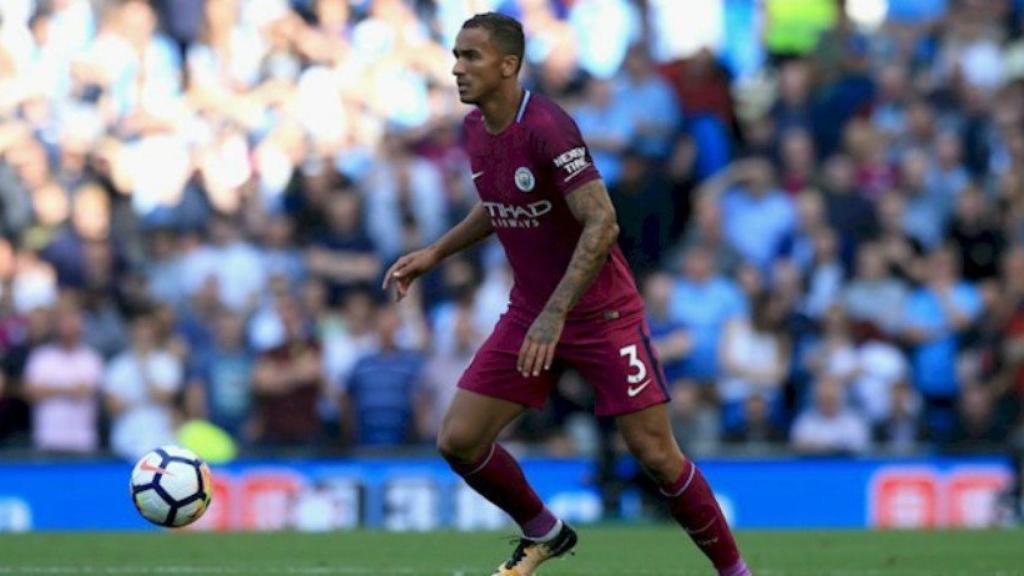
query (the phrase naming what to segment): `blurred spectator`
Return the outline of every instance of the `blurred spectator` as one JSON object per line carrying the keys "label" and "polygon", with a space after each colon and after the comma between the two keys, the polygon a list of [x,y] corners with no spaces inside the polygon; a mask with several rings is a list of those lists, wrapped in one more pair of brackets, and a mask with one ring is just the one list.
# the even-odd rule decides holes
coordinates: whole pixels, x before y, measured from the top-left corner
{"label": "blurred spectator", "polygon": [[[5,395],[0,401],[0,437],[12,437],[17,440],[20,435],[29,435],[31,424],[31,407],[25,384],[25,372],[28,360],[33,351],[44,344],[51,338],[51,318],[52,310],[45,308],[37,308],[26,314],[7,314],[0,325],[0,352],[0,363],[6,380]],[[0,299],[0,309],[10,310],[11,291],[6,290]]]}
{"label": "blurred spectator", "polygon": [[214,329],[214,321],[225,308],[219,300],[219,286],[216,277],[209,276],[201,287],[191,296],[186,305],[180,307],[180,312],[177,316],[176,333],[181,336],[190,350],[198,353],[212,346],[215,340]]}
{"label": "blurred spectator", "polygon": [[814,145],[811,135],[807,130],[800,128],[791,128],[782,133],[780,145],[781,175],[780,173],[781,188],[791,195],[796,195],[811,186],[816,166],[816,161]]}
{"label": "blurred spectator", "polygon": [[184,371],[180,360],[166,348],[166,343],[160,341],[156,319],[150,312],[134,317],[131,324],[131,346],[113,358],[107,367],[103,385],[106,409],[111,418],[110,447],[120,456],[130,459],[137,458],[157,446],[173,443],[177,412],[177,399],[183,385]]}
{"label": "blurred spectator", "polygon": [[[727,134],[735,122],[735,111],[729,85],[728,72],[716,58],[714,53],[707,49],[699,49],[678,59],[659,58],[663,63],[659,70],[674,88],[680,107],[692,119],[712,119]],[[674,19],[658,22],[658,26],[667,26],[673,22],[671,35],[675,41],[690,41],[674,27],[687,20]],[[672,0],[658,0],[658,4],[667,8],[673,5]],[[706,26],[706,22],[699,20],[689,20],[703,30]]]}
{"label": "blurred spectator", "polygon": [[846,387],[859,372],[857,349],[855,347],[845,310],[840,306],[831,306],[822,318],[822,335],[817,345],[806,353],[809,372],[816,378],[828,377],[836,380]]}
{"label": "blurred spectator", "polygon": [[57,303],[58,295],[58,289],[56,272],[52,266],[41,259],[37,253],[30,249],[21,249],[14,256],[14,264],[13,275],[8,288],[11,292],[11,303],[14,311],[18,313],[25,313],[37,308],[44,308],[51,307]]}
{"label": "blurred spectator", "polygon": [[594,163],[606,184],[611,188],[616,186],[622,177],[623,163],[623,155],[637,134],[637,119],[628,103],[615,101],[611,81],[594,78],[587,83],[582,103],[573,111],[573,115],[592,155]]}
{"label": "blurred spectator", "polygon": [[271,215],[265,225],[263,231],[262,253],[263,263],[268,278],[276,276],[282,276],[287,279],[291,286],[296,286],[305,279],[306,271],[306,265],[301,252],[296,245],[293,221],[287,217],[282,215]]}
{"label": "blurred spectator", "polygon": [[917,258],[925,252],[923,245],[907,233],[904,227],[904,217],[906,209],[906,199],[900,194],[893,193],[884,195],[878,202],[879,211],[880,231],[878,241],[885,263],[886,270],[892,275],[902,280],[915,281],[921,280],[917,275],[917,271],[913,269],[913,265]]}
{"label": "blurred spectator", "polygon": [[230,216],[218,215],[210,221],[209,242],[200,245],[183,255],[180,270],[184,277],[184,290],[191,296],[201,289],[211,278],[215,278],[220,302],[235,311],[243,312],[255,306],[263,292],[267,281],[266,271],[262,265],[259,252],[244,238],[240,223]]}
{"label": "blurred spectator", "polygon": [[[457,320],[463,313],[468,312],[472,323],[473,332],[485,336],[490,333],[497,320],[497,315],[503,312],[507,296],[502,296],[501,309],[495,314],[483,297],[477,270],[469,260],[461,257],[446,259],[441,268],[441,289],[444,294],[434,306],[429,318],[432,335],[432,349],[434,353],[442,356],[451,352],[455,347],[455,327]],[[419,298],[421,293],[417,292],[415,296]]]}
{"label": "blurred spectator", "polygon": [[455,312],[451,346],[434,352],[426,361],[423,371],[422,380],[414,394],[414,401],[417,408],[417,418],[418,436],[426,440],[432,440],[436,438],[446,411],[456,393],[458,378],[469,366],[486,333],[480,330],[474,325],[473,310],[465,305],[459,305]]}
{"label": "blurred spectator", "polygon": [[845,286],[842,296],[842,302],[852,321],[868,324],[888,334],[894,334],[901,324],[900,314],[893,314],[894,310],[902,310],[906,296],[907,290],[905,283],[900,279],[889,274],[887,269],[882,245],[873,242],[860,245],[856,260],[856,275]]}
{"label": "blurred spectator", "polygon": [[908,124],[907,101],[910,93],[909,78],[909,72],[904,64],[899,62],[889,62],[884,64],[878,72],[879,90],[871,120],[875,128],[891,143],[902,135],[906,129]]}
{"label": "blurred spectator", "polygon": [[81,293],[81,297],[83,320],[83,338],[87,345],[93,348],[105,358],[110,358],[128,346],[129,331],[121,312],[105,290],[99,289],[91,289]]}
{"label": "blurred spectator", "polygon": [[64,452],[93,452],[99,447],[97,398],[104,367],[103,361],[98,352],[82,343],[82,314],[73,297],[67,296],[54,311],[55,342],[35,348],[28,357],[24,373],[25,391],[32,404],[33,444],[37,450]]}
{"label": "blurred spectator", "polygon": [[754,395],[747,398],[743,407],[744,419],[739,425],[725,434],[725,441],[736,444],[740,443],[756,448],[762,448],[784,442],[785,435],[782,429],[776,424],[773,414],[773,405],[762,395]]}
{"label": "blurred spectator", "polygon": [[855,167],[856,186],[864,196],[874,201],[891,190],[897,183],[897,173],[887,156],[885,142],[882,136],[866,121],[855,119],[846,125],[843,134],[843,152],[851,158]]}
{"label": "blurred spectator", "polygon": [[621,178],[617,186],[611,188],[610,193],[620,224],[618,243],[634,274],[641,277],[660,263],[663,252],[669,244],[672,223],[673,207],[666,182],[654,168],[651,160],[631,149],[623,156]]}
{"label": "blurred spectator", "polygon": [[998,359],[999,369],[996,380],[999,385],[1010,394],[1016,410],[1020,413],[1024,413],[1024,247],[1016,246],[1003,257],[1001,266],[1002,276],[1001,296],[996,302],[992,312],[1000,334],[1000,345],[996,353]]}
{"label": "blurred spectator", "polygon": [[952,443],[963,446],[997,446],[1004,442],[1007,437],[1007,429],[997,413],[995,401],[991,389],[975,384],[966,386],[962,390],[958,405],[956,424],[952,436]]}
{"label": "blurred spectator", "polygon": [[147,292],[157,301],[177,306],[185,303],[183,271],[184,259],[179,257],[179,248],[192,247],[194,235],[180,237],[170,230],[164,229],[154,229],[147,236],[147,260],[142,266],[142,272],[145,277]]}
{"label": "blurred spectator", "polygon": [[225,430],[238,440],[247,440],[252,436],[250,423],[252,390],[251,385],[255,360],[245,346],[243,317],[229,310],[224,310],[215,319],[215,339],[208,346],[193,351],[186,394],[186,412],[192,418],[203,418]]}
{"label": "blurred spectator", "polygon": [[666,273],[658,272],[647,277],[644,281],[643,295],[647,308],[647,318],[651,333],[651,340],[671,387],[675,388],[678,383],[686,378],[685,362],[694,346],[693,339],[685,323],[671,316],[670,309],[673,287],[672,277]]}
{"label": "blurred spectator", "polygon": [[[740,266],[742,259],[737,250],[726,241],[723,230],[721,208],[714,198],[705,197],[697,199],[691,225],[686,231],[682,244],[684,252],[695,246],[700,246],[710,252],[714,269],[726,276],[732,276]],[[677,261],[678,257],[674,257],[669,261]]]}
{"label": "blurred spectator", "polygon": [[823,228],[812,237],[814,254],[814,258],[807,280],[807,292],[801,306],[801,311],[810,318],[817,319],[824,315],[831,306],[839,300],[845,274],[840,259],[838,240],[835,233],[829,228]]}
{"label": "blurred spectator", "polygon": [[842,383],[827,377],[815,383],[813,405],[801,413],[794,423],[791,435],[791,442],[794,449],[805,454],[853,454],[865,452],[870,446],[869,429],[864,419],[844,405]]}
{"label": "blurred spectator", "polygon": [[417,441],[421,432],[427,429],[436,405],[425,395],[417,393],[422,385],[424,358],[420,352],[401,348],[397,339],[402,320],[396,305],[379,307],[375,320],[379,350],[360,359],[353,368],[342,394],[342,425],[346,435],[358,446],[396,446]]}
{"label": "blurred spectator", "polygon": [[[852,379],[849,386],[850,397],[853,405],[875,426],[894,417],[892,411],[898,409],[905,412],[900,415],[895,415],[897,419],[910,413],[909,409],[913,404],[915,411],[919,406],[920,402],[912,389],[905,392],[894,390],[900,386],[905,386],[908,374],[907,362],[901,350],[893,344],[882,339],[867,337],[857,346],[853,373],[849,375]],[[869,334],[874,331],[869,328],[861,330]]]}
{"label": "blurred spectator", "polygon": [[267,446],[309,446],[320,439],[321,424],[316,406],[324,388],[320,343],[310,335],[297,303],[285,296],[276,303],[276,310],[283,328],[283,341],[260,355],[256,362],[252,379],[252,392],[256,410],[255,438],[257,443]]}
{"label": "blurred spectator", "polygon": [[375,285],[382,272],[382,264],[376,252],[374,242],[367,236],[362,224],[363,219],[360,197],[353,191],[347,190],[333,194],[327,205],[328,227],[322,234],[315,236],[312,245],[306,252],[306,265],[311,275],[325,279],[328,283],[331,302],[340,302],[347,291],[355,287]]}
{"label": "blurred spectator", "polygon": [[895,452],[909,452],[918,448],[924,432],[920,416],[921,404],[919,395],[906,383],[898,382],[889,389],[889,396],[885,398],[886,404],[886,412],[883,419],[875,423],[873,436],[879,446]]}
{"label": "blurred spectator", "polygon": [[944,129],[938,132],[928,164],[926,179],[927,186],[938,194],[937,196],[956,199],[966,187],[971,184],[970,176],[963,164],[962,142],[959,134],[951,129]]}
{"label": "blurred spectator", "polygon": [[770,163],[764,159],[757,158],[733,164],[726,172],[705,184],[705,194],[718,198],[722,209],[726,237],[743,258],[764,269],[768,267],[782,240],[793,230],[795,215],[792,200],[776,187],[774,172]]}
{"label": "blurred spectator", "polygon": [[780,398],[781,389],[789,370],[791,345],[782,332],[783,304],[780,298],[765,294],[755,300],[750,320],[734,319],[727,324],[721,343],[720,354],[721,373],[717,385],[718,396],[722,404],[724,427],[728,433],[742,428],[747,420],[746,410],[750,397],[761,396],[769,407],[773,407]]}
{"label": "blurred spectator", "polygon": [[683,264],[683,276],[675,281],[669,307],[669,318],[689,328],[692,339],[692,348],[686,360],[685,376],[696,380],[702,385],[711,385],[719,377],[719,346],[726,324],[745,315],[747,310],[747,304],[741,292],[732,280],[717,273],[710,253],[702,247],[696,245],[686,253]]}
{"label": "blurred spectator", "polygon": [[328,388],[334,394],[347,381],[352,368],[360,358],[376,350],[378,345],[374,325],[377,304],[369,290],[358,289],[348,292],[340,306],[340,324],[327,331],[323,337],[325,374],[328,380]]}
{"label": "blurred spectator", "polygon": [[706,395],[702,389],[691,381],[685,380],[677,380],[672,387],[670,410],[674,435],[681,448],[688,454],[706,454],[711,453],[718,448],[721,435],[721,422],[714,405],[703,400]]}
{"label": "blurred spectator", "polygon": [[955,404],[959,389],[956,366],[959,339],[983,311],[981,297],[975,287],[960,278],[958,255],[950,247],[935,249],[924,261],[926,283],[909,296],[904,307],[903,318],[904,326],[903,335],[911,347],[911,364],[914,383],[924,397],[926,423],[938,439],[948,439],[952,429]]}
{"label": "blurred spectator", "polygon": [[629,49],[622,69],[613,81],[613,97],[617,105],[624,108],[632,116],[636,134],[630,146],[643,156],[657,160],[664,159],[669,155],[674,144],[675,133],[679,129],[682,116],[676,97],[667,81],[658,74],[650,57],[642,44],[635,44]]}
{"label": "blurred spectator", "polygon": [[773,143],[778,143],[779,135],[797,131],[809,133],[813,126],[811,117],[812,105],[811,101],[812,93],[812,72],[809,62],[805,60],[794,59],[781,64],[778,70],[778,85],[779,95],[770,112],[773,129]]}
{"label": "blurred spectator", "polygon": [[843,242],[859,243],[877,235],[878,231],[877,215],[875,206],[861,194],[857,187],[855,167],[851,159],[847,155],[837,154],[825,160],[822,170],[821,186],[823,190],[828,223],[839,235]]}
{"label": "blurred spectator", "polygon": [[997,275],[999,262],[1005,243],[1003,235],[996,224],[983,191],[975,186],[968,186],[961,191],[957,197],[955,213],[946,236],[952,240],[959,249],[962,263],[964,279],[973,282],[978,282],[992,279]]}
{"label": "blurred spectator", "polygon": [[778,251],[776,258],[784,258],[791,259],[805,273],[810,270],[817,255],[815,248],[815,237],[821,233],[827,231],[829,226],[826,220],[825,205],[822,196],[818,191],[812,189],[802,190],[794,197],[795,223],[793,228],[779,244]]}
{"label": "blurred spectator", "polygon": [[949,221],[952,216],[956,195],[960,190],[950,188],[942,181],[928,182],[928,158],[922,150],[912,149],[904,154],[901,165],[901,190],[895,193],[902,194],[906,201],[903,217],[904,230],[927,249],[933,249],[940,244]]}
{"label": "blurred spectator", "polygon": [[389,261],[399,255],[403,246],[403,223],[412,221],[424,237],[420,238],[424,244],[434,241],[444,232],[445,222],[443,179],[437,167],[426,159],[415,156],[398,137],[390,137],[384,140],[384,146],[362,189],[362,196],[366,205],[365,218],[367,231],[383,261]]}

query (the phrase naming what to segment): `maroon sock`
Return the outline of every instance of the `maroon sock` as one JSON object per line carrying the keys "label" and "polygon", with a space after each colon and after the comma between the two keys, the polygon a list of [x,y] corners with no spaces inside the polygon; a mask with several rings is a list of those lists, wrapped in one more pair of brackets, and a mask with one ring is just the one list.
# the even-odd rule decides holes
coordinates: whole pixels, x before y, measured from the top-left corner
{"label": "maroon sock", "polygon": [[669,509],[673,517],[687,533],[720,573],[745,574],[745,566],[739,571],[742,560],[727,522],[708,484],[699,469],[688,459],[678,479],[670,485],[662,488],[661,492],[668,500]]}
{"label": "maroon sock", "polygon": [[449,461],[452,469],[462,477],[470,487],[507,513],[522,529],[525,538],[538,539],[548,535],[557,523],[557,519],[545,506],[529,484],[515,458],[499,444],[495,443],[487,455],[472,465]]}

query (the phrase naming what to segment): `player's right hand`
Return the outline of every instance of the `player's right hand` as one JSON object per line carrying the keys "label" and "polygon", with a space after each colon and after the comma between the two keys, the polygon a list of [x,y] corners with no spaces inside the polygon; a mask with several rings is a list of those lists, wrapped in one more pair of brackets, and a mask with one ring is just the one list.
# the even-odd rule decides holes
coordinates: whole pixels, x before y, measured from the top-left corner
{"label": "player's right hand", "polygon": [[388,290],[393,283],[395,287],[396,297],[399,301],[406,296],[413,281],[430,270],[437,264],[438,258],[432,247],[426,247],[403,256],[388,269],[383,280],[382,289]]}

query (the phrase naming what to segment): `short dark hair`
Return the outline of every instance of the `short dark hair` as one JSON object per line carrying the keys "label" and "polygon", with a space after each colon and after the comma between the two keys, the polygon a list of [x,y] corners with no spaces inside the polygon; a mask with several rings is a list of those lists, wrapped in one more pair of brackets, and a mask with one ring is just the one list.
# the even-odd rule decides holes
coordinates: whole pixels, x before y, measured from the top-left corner
{"label": "short dark hair", "polygon": [[519,60],[519,67],[521,67],[524,58],[525,46],[525,37],[521,23],[516,19],[506,15],[495,12],[488,12],[475,15],[464,22],[462,28],[482,28],[489,32],[493,43],[503,54],[516,56]]}

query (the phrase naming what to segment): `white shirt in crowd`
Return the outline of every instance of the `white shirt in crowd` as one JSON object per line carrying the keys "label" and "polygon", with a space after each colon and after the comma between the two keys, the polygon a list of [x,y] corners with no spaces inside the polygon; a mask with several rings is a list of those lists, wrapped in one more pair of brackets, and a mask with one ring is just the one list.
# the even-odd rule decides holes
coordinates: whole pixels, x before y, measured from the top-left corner
{"label": "white shirt in crowd", "polygon": [[180,361],[169,352],[160,350],[149,353],[144,359],[140,359],[134,350],[129,350],[113,358],[107,370],[104,383],[104,391],[125,405],[125,410],[113,418],[110,439],[111,448],[119,455],[130,458],[139,457],[158,446],[172,442],[174,438],[173,415],[171,407],[152,401],[148,385],[165,392],[177,392],[182,387],[183,371]]}
{"label": "white shirt in crowd", "polygon": [[863,344],[858,351],[859,372],[851,383],[851,392],[854,401],[871,422],[878,423],[888,418],[891,410],[892,388],[907,377],[907,362],[899,348],[889,343],[878,341],[870,341]]}
{"label": "white shirt in crowd", "polygon": [[813,447],[817,451],[863,452],[869,447],[870,439],[868,427],[863,418],[850,410],[844,408],[833,416],[828,416],[813,408],[803,412],[796,420],[791,435],[793,444],[797,446]]}
{"label": "white shirt in crowd", "polygon": [[[54,396],[37,401],[33,407],[33,441],[36,449],[87,452],[98,448],[96,397],[82,397]],[[103,371],[103,360],[95,350],[83,345],[68,349],[55,344],[49,344],[41,347],[32,352],[28,359],[25,376],[30,389],[59,390],[70,391],[82,385],[89,386],[94,392],[98,390]]]}

